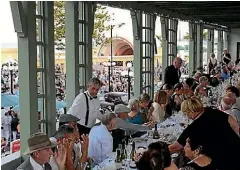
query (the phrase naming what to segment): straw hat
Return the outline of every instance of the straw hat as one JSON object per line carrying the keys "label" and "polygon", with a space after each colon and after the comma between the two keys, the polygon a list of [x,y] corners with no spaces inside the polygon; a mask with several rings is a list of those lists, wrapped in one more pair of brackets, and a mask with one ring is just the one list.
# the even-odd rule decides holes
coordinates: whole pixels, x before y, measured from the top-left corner
{"label": "straw hat", "polygon": [[57,145],[57,143],[52,143],[48,137],[47,134],[40,132],[34,134],[28,139],[27,143],[28,141],[28,147],[26,151],[25,150],[24,155],[30,154],[37,151],[49,148],[56,147]]}

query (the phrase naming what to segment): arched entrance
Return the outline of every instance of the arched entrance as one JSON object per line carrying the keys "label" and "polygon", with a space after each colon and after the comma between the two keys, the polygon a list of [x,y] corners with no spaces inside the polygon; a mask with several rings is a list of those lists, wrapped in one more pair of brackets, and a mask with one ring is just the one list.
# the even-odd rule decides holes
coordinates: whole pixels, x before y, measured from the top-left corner
{"label": "arched entrance", "polygon": [[[118,56],[129,55],[133,55],[133,45],[126,39],[122,37],[113,37],[112,43],[113,51],[113,56]],[[109,41],[109,43],[102,45],[98,53],[98,56],[109,56],[111,55],[110,51],[111,47],[111,43]]]}

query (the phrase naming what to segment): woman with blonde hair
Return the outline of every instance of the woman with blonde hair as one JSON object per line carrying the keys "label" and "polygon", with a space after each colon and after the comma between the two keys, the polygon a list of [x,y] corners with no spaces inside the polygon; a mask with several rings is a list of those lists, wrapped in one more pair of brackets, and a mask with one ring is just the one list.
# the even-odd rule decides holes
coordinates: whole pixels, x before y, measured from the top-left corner
{"label": "woman with blonde hair", "polygon": [[143,124],[144,122],[143,118],[141,112],[140,114],[139,100],[138,100],[134,98],[132,99],[130,99],[128,104],[128,108],[131,110],[128,114],[128,117],[126,118],[126,122],[129,122],[135,124]]}
{"label": "woman with blonde hair", "polygon": [[205,149],[206,153],[212,158],[214,167],[219,170],[224,170],[228,169],[235,170],[240,170],[239,158],[238,154],[240,153],[240,139],[236,132],[232,129],[231,125],[235,125],[234,129],[238,126],[237,122],[233,118],[227,114],[217,109],[209,107],[204,108],[199,98],[192,97],[183,101],[181,107],[182,112],[186,114],[188,118],[194,120],[183,132],[178,139],[177,142],[169,146],[170,151],[174,152],[182,150],[186,143],[187,137],[191,138],[193,136],[197,136],[197,140],[202,143]]}

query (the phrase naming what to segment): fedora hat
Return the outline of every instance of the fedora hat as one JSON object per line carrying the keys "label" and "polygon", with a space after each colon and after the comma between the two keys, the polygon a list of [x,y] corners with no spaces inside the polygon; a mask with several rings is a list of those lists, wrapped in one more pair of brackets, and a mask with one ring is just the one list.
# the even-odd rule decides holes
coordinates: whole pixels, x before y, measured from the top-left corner
{"label": "fedora hat", "polygon": [[41,132],[37,132],[39,133],[36,133],[31,136],[30,137],[27,142],[28,142],[28,147],[24,153],[24,155],[30,154],[37,151],[44,149],[55,147],[57,146],[57,143],[55,142],[51,142],[47,135],[47,134]]}
{"label": "fedora hat", "polygon": [[59,121],[61,123],[65,123],[74,122],[78,122],[80,119],[75,116],[74,116],[70,114],[62,114],[61,116],[60,114]]}

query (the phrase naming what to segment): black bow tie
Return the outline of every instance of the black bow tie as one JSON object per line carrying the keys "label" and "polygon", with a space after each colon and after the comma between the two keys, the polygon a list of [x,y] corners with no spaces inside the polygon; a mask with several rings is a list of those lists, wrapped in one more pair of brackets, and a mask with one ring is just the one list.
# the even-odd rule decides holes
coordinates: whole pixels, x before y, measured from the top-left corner
{"label": "black bow tie", "polygon": [[91,97],[93,96],[90,96],[90,100],[97,99],[97,96]]}
{"label": "black bow tie", "polygon": [[87,93],[87,95],[88,95],[90,100],[97,99],[97,96],[93,96],[95,97],[89,95],[91,94]]}

